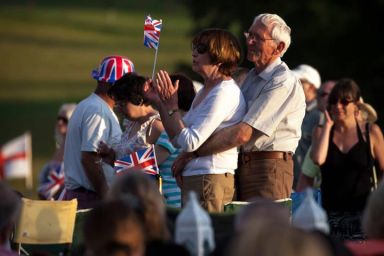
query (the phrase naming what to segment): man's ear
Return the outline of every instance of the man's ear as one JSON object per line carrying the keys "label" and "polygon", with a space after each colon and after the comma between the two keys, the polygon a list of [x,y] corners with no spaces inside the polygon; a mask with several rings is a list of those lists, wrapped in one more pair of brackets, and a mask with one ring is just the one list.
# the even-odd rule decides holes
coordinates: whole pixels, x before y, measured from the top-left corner
{"label": "man's ear", "polygon": [[275,55],[281,56],[283,51],[285,48],[285,43],[283,42],[279,42],[274,52]]}

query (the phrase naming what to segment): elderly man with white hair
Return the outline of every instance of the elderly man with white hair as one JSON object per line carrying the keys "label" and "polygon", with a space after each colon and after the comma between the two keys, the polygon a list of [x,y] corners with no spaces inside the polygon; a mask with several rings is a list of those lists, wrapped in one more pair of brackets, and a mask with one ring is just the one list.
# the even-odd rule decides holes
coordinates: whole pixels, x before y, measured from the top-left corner
{"label": "elderly man with white hair", "polygon": [[313,128],[319,124],[320,117],[322,114],[320,110],[318,110],[317,94],[321,84],[321,80],[319,72],[311,66],[306,64],[302,64],[292,70],[295,75],[300,81],[303,87],[306,103],[306,109],[305,116],[301,128],[302,132],[302,136],[299,142],[298,146],[294,155],[294,182],[293,186],[295,189],[301,172],[301,168],[306,154],[311,144],[312,140],[312,132]]}
{"label": "elderly man with white hair", "polygon": [[[301,84],[281,58],[288,48],[291,42],[291,30],[282,18],[275,14],[266,14],[256,16],[249,30],[245,33],[247,48],[247,59],[254,64],[254,68],[250,70],[241,88],[247,104],[247,113],[239,124],[224,128],[216,133],[193,154],[198,155],[207,155],[223,151],[236,146],[241,146],[241,152],[239,156],[239,167],[237,171],[238,181],[238,200],[247,201],[256,196],[275,200],[290,197],[293,180],[293,163],[292,156],[295,151],[301,136],[301,126],[305,113],[305,98]],[[184,159],[179,159],[174,166],[176,170],[180,168]]]}

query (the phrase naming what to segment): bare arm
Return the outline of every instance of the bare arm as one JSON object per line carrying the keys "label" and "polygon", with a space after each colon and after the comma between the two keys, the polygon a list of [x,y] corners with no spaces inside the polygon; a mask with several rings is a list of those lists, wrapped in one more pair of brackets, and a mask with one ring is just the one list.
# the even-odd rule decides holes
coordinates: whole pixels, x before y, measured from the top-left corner
{"label": "bare arm", "polygon": [[101,164],[99,164],[100,158],[97,154],[96,152],[82,152],[81,155],[81,162],[85,171],[85,173],[87,177],[95,189],[97,194],[101,196],[102,197],[104,196],[108,188]]}
{"label": "bare arm", "polygon": [[[197,156],[196,154],[200,156],[212,155],[213,154],[225,151],[234,147],[242,145],[248,142],[251,138],[255,137],[256,138],[260,137],[263,134],[246,123],[242,122],[235,125],[224,128],[220,130],[214,134],[203,144],[199,148],[195,153],[189,152],[184,152],[177,157],[174,162],[172,168],[173,174],[176,178],[180,177],[183,170],[187,163]],[[178,182],[179,185],[182,184]]]}
{"label": "bare arm", "polygon": [[155,144],[158,139],[163,131],[164,131],[164,127],[163,126],[162,121],[161,121],[157,119],[152,122],[150,129],[147,130],[146,139],[148,144]]}
{"label": "bare arm", "polygon": [[161,146],[159,145],[155,145],[156,158],[157,162],[159,165],[165,161],[170,155],[168,150],[167,150]]}
{"label": "bare arm", "polygon": [[331,129],[333,125],[333,122],[328,112],[326,110],[325,113],[325,117],[326,119],[325,124],[321,127],[314,129],[312,137],[312,144],[313,144],[312,148],[311,157],[313,161],[316,165],[321,165],[325,162],[327,155],[329,144],[329,138]]}
{"label": "bare arm", "polygon": [[371,143],[373,147],[373,156],[379,165],[381,171],[383,172],[384,170],[384,141],[382,132],[379,126],[375,124],[373,124],[370,129]]}
{"label": "bare arm", "polygon": [[246,123],[241,122],[237,124],[229,127],[227,127],[222,129],[217,132],[210,137],[197,151],[198,155],[204,156],[213,154],[225,151],[232,148],[242,145],[248,142],[251,138],[255,137],[256,138],[261,137],[262,133],[254,129]]}

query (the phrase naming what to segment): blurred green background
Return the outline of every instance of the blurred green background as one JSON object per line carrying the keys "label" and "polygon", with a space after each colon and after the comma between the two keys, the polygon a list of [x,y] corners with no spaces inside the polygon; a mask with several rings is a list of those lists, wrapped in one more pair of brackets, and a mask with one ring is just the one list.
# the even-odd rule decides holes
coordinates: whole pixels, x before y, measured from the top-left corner
{"label": "blurred green background", "polygon": [[[34,191],[25,191],[23,179],[9,181],[26,194],[35,198],[38,171],[54,152],[54,129],[57,111],[63,102],[78,102],[90,94],[94,89],[96,84],[90,75],[92,70],[96,68],[104,56],[115,54],[124,55],[133,60],[137,72],[151,76],[155,50],[143,47],[143,30],[145,14],[150,13],[154,19],[163,19],[163,25],[158,56],[157,68],[176,71],[178,63],[190,63],[190,39],[188,35],[190,22],[183,7],[173,5],[171,9],[165,0],[161,5],[153,1],[142,1],[141,5],[118,5],[111,7],[109,1],[95,2],[89,7],[86,3],[76,2],[77,8],[70,1],[64,4],[47,2],[29,1],[16,4],[0,4],[0,57],[1,61],[0,76],[0,116],[1,122],[0,145],[28,130],[32,133]],[[142,6],[152,6],[146,9]]]}

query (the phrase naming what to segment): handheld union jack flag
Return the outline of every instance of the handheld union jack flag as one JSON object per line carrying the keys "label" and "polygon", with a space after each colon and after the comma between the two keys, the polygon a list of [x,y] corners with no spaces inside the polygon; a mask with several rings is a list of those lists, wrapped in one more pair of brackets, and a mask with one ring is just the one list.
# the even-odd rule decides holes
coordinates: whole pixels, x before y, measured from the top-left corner
{"label": "handheld union jack flag", "polygon": [[162,20],[152,20],[151,16],[147,15],[145,20],[144,27],[144,45],[149,48],[152,48],[157,49],[159,45],[160,35],[162,23]]}
{"label": "handheld union jack flag", "polygon": [[48,172],[42,185],[38,188],[39,194],[43,196],[46,200],[57,199],[64,187],[64,172],[63,163],[51,163],[46,167],[48,168]]}
{"label": "handheld union jack flag", "polygon": [[137,168],[141,169],[144,173],[152,175],[158,175],[159,173],[159,169],[157,163],[155,154],[154,147],[152,144],[151,147],[134,152],[127,156],[115,161],[115,167],[116,175],[121,175],[126,169],[133,168]]}

